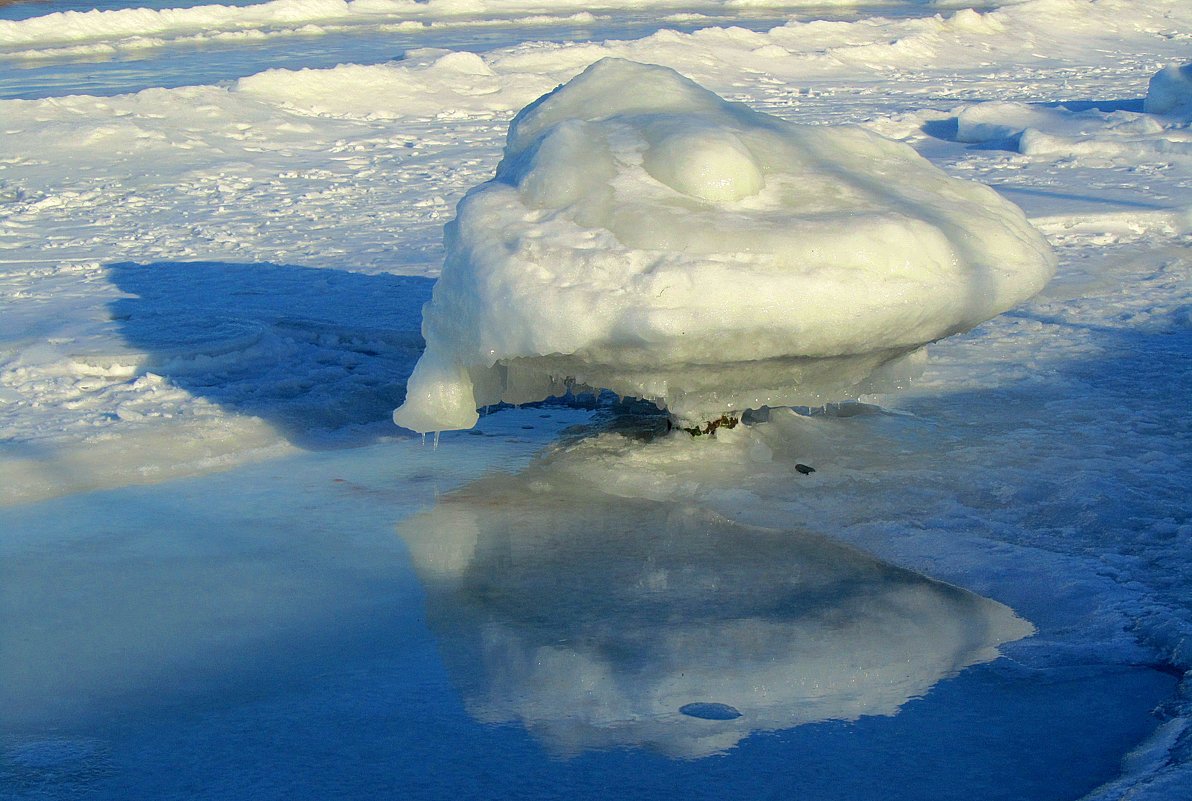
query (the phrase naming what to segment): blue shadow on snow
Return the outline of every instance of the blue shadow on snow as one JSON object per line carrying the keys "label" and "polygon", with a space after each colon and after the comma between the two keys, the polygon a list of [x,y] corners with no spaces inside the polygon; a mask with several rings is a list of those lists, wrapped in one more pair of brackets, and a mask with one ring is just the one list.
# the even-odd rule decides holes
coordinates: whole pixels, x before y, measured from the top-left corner
{"label": "blue shadow on snow", "polygon": [[404,399],[405,383],[423,346],[420,330],[421,305],[429,298],[434,279],[419,276],[375,275],[270,263],[161,262],[145,264],[119,263],[108,267],[111,282],[129,296],[109,303],[109,310],[128,346],[148,354],[143,370],[161,375],[180,388],[230,410],[264,419],[295,445],[314,448],[364,443],[397,431],[390,421],[391,410]]}

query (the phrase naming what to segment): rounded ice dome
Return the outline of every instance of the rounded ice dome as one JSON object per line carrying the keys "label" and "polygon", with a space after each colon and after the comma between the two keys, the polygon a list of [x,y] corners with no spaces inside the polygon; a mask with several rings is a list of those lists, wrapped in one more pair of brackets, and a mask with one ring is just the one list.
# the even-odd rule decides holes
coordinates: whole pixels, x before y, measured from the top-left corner
{"label": "rounded ice dome", "polygon": [[668,68],[606,58],[522,110],[511,123],[504,155],[494,178],[468,192],[446,230],[446,260],[422,319],[426,349],[410,378],[405,403],[393,414],[396,424],[419,432],[470,428],[481,405],[531,402],[567,392],[603,389],[656,402],[685,425],[764,406],[817,405],[890,388],[905,378],[923,344],[969,329],[1037,293],[1054,273],[1054,254],[1018,208],[981,184],[949,177],[909,148],[853,126],[800,126],[729,102]]}
{"label": "rounded ice dome", "polygon": [[1149,81],[1147,94],[1144,103],[1144,111],[1151,114],[1172,115],[1192,115],[1192,63],[1171,64],[1154,74]]}

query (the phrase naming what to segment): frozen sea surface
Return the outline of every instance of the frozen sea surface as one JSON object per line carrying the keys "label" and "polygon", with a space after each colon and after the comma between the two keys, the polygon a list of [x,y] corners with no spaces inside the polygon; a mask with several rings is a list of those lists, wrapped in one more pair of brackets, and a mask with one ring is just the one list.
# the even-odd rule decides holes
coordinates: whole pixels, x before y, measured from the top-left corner
{"label": "frozen sea surface", "polygon": [[[932,640],[905,641],[917,618],[933,627],[990,603],[800,532],[772,535],[721,529],[710,551],[708,522],[676,525],[685,504],[653,502],[649,510],[598,493],[530,496],[542,466],[501,481],[501,496],[480,475],[525,464],[542,440],[591,417],[577,410],[540,408],[496,414],[435,450],[416,441],[294,457],[208,477],[72,497],[3,511],[2,586],[4,784],[7,798],[367,798],[389,793],[414,798],[770,797],[797,790],[825,799],[945,799],[963,793],[985,799],[1074,799],[1116,775],[1120,757],[1155,727],[1151,711],[1177,684],[1169,671],[1111,660],[1037,659],[1028,648],[950,678],[953,653]],[[474,543],[488,555],[468,569],[459,590],[445,590],[443,551],[458,552],[459,506],[424,506],[454,490],[466,505],[502,497],[492,516],[472,515]],[[693,702],[733,701],[745,714],[727,719],[649,710],[650,700],[677,682]],[[910,647],[913,668],[936,678],[904,697],[878,664]],[[801,683],[820,663],[845,672],[855,662],[869,665],[835,693]],[[616,685],[604,684],[580,669],[583,654],[598,655]],[[933,612],[909,599],[945,598],[948,612]],[[802,569],[810,590],[782,590]],[[629,575],[654,576],[650,586],[623,581]],[[858,613],[874,616],[872,632],[856,622]],[[668,569],[674,584],[668,593],[658,583]],[[760,697],[765,707],[746,706],[744,696]],[[422,538],[417,560],[405,546]]]}
{"label": "frozen sea surface", "polygon": [[[51,4],[5,6],[0,87],[0,128],[0,793],[14,798],[599,797],[1186,800],[1191,783],[1192,433],[1192,163],[1187,115],[1145,111],[1150,76],[1189,55],[1192,7],[1180,0],[1031,0],[977,13],[909,2],[877,13],[780,7],[744,17],[722,2],[607,12],[556,3],[550,15],[589,17],[514,24],[488,1],[462,25],[382,32],[375,24],[230,28],[231,12],[199,42],[184,24],[145,37],[115,17],[62,37]],[[856,124],[909,145],[950,175],[982,181],[1021,207],[1059,255],[1058,275],[1038,297],[964,335],[930,346],[924,376],[905,391],[817,409],[775,410],[713,438],[664,433],[665,419],[607,398],[490,412],[473,432],[418,438],[388,422],[422,347],[419,313],[443,261],[442,229],[465,191],[493,176],[510,119],[521,107],[608,55],[670,66],[725,97],[799,123]]]}

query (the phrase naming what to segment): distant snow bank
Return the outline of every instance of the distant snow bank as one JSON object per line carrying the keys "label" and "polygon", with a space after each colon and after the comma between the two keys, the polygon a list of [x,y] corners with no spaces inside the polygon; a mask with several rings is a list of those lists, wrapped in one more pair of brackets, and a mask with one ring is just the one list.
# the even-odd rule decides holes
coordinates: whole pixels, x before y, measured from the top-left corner
{"label": "distant snow bank", "polygon": [[1004,142],[1024,155],[1068,159],[1075,161],[1092,159],[1129,164],[1150,160],[1192,157],[1192,64],[1168,66],[1151,77],[1143,107],[1144,113],[1122,109],[1107,111],[1093,109],[1076,112],[1059,105],[1053,107],[1011,102],[986,102],[963,107],[957,111],[957,139],[973,143]]}
{"label": "distant snow bank", "polygon": [[[1178,28],[1187,12],[1141,7],[1123,0],[1029,0],[994,3],[994,10],[979,13],[962,0],[735,0],[557,0],[276,0],[252,5],[208,5],[163,9],[144,8],[57,12],[21,20],[0,20],[0,58],[17,60],[109,58],[115,54],[179,45],[243,42],[247,48],[276,36],[317,36],[336,33],[406,33],[478,26],[532,28],[547,25],[590,25],[622,15],[649,15],[679,20],[706,17],[710,26],[727,26],[734,16],[792,17],[766,34],[730,27],[711,27],[697,32],[687,46],[712,47],[719,41],[752,36],[754,44],[731,62],[748,61],[753,68],[773,66],[776,59],[797,53],[804,62],[774,73],[780,77],[804,77],[810,65],[837,72],[842,65],[881,68],[950,63],[967,66],[976,52],[990,52],[993,39],[1001,39],[1000,49],[1011,43],[1030,61],[1046,60],[1100,42],[1116,46],[1115,28],[1105,22],[1128,14],[1140,27],[1153,24]],[[853,21],[800,21],[833,8],[846,9],[860,5],[868,9],[890,9],[890,17],[872,16]],[[654,52],[630,57],[658,60],[657,48],[673,45],[675,32],[665,30],[637,42]],[[970,46],[952,47],[958,37],[972,39]]]}
{"label": "distant snow bank", "polygon": [[523,110],[513,121],[498,174],[466,195],[446,233],[446,262],[422,321],[427,347],[410,380],[406,402],[395,414],[397,424],[416,431],[470,428],[481,405],[534,401],[571,391],[607,390],[656,402],[684,423],[697,424],[728,413],[770,406],[815,405],[891,388],[908,376],[908,357],[924,344],[972,327],[1037,293],[1052,275],[1056,262],[1046,242],[1017,208],[983,185],[950,178],[911,149],[855,127],[797,126],[722,99],[668,68],[607,58]]}
{"label": "distant snow bank", "polygon": [[868,18],[854,23],[794,20],[764,33],[737,27],[711,27],[688,33],[663,30],[637,40],[560,44],[534,43],[478,55],[431,48],[409,49],[401,60],[370,66],[347,64],[327,69],[273,69],[239,79],[232,87],[235,92],[298,114],[349,119],[442,118],[490,116],[495,112],[514,112],[604,56],[666,65],[721,94],[740,91],[731,76],[745,74],[766,77],[761,85],[796,91],[814,81],[837,81],[850,74],[869,81],[876,70],[903,69],[914,71],[929,63],[933,69],[970,69],[974,52],[997,52],[1000,58],[1043,67],[1063,58],[1084,59],[1088,46],[1120,47],[1126,33],[1118,20],[1131,13],[1139,26],[1192,26],[1192,6],[1162,11],[1114,0],[1089,3],[1070,0],[1031,0],[984,13],[968,9],[911,19]]}
{"label": "distant snow bank", "polygon": [[[447,0],[274,0],[263,3],[240,6],[214,4],[162,9],[144,8],[57,12],[22,20],[0,20],[0,46],[36,48],[40,45],[134,39],[153,45],[152,37],[177,38],[201,32],[207,36],[231,32],[257,31],[263,34],[285,30],[320,33],[320,26],[342,27],[364,24],[388,24],[405,22],[417,25],[466,20],[505,19],[584,12],[612,12],[641,10],[642,0]],[[650,11],[722,11],[745,8],[774,10],[857,5],[856,0],[649,0]],[[868,0],[867,6],[908,5],[907,0]]]}
{"label": "distant snow bank", "polygon": [[555,84],[548,75],[524,72],[498,76],[479,54],[420,48],[409,53],[403,61],[377,65],[341,65],[332,69],[270,70],[238,80],[235,86],[235,93],[305,114],[347,118],[388,119],[411,117],[468,116],[498,112],[510,113]]}

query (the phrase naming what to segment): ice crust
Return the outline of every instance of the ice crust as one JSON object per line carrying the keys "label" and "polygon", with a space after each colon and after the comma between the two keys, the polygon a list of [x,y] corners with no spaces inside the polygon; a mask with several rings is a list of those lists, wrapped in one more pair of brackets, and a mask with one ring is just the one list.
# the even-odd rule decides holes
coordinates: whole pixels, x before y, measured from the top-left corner
{"label": "ice crust", "polygon": [[446,263],[422,318],[427,347],[410,380],[406,400],[393,416],[398,425],[417,431],[471,428],[485,404],[529,402],[564,393],[603,389],[653,401],[687,424],[762,406],[815,405],[891,388],[910,376],[922,345],[971,328],[1040,291],[1055,270],[1053,252],[1019,210],[982,184],[951,178],[907,147],[853,126],[801,126],[728,102],[668,68],[607,57],[519,112],[510,126],[504,155],[494,178],[468,192],[446,230]]}

